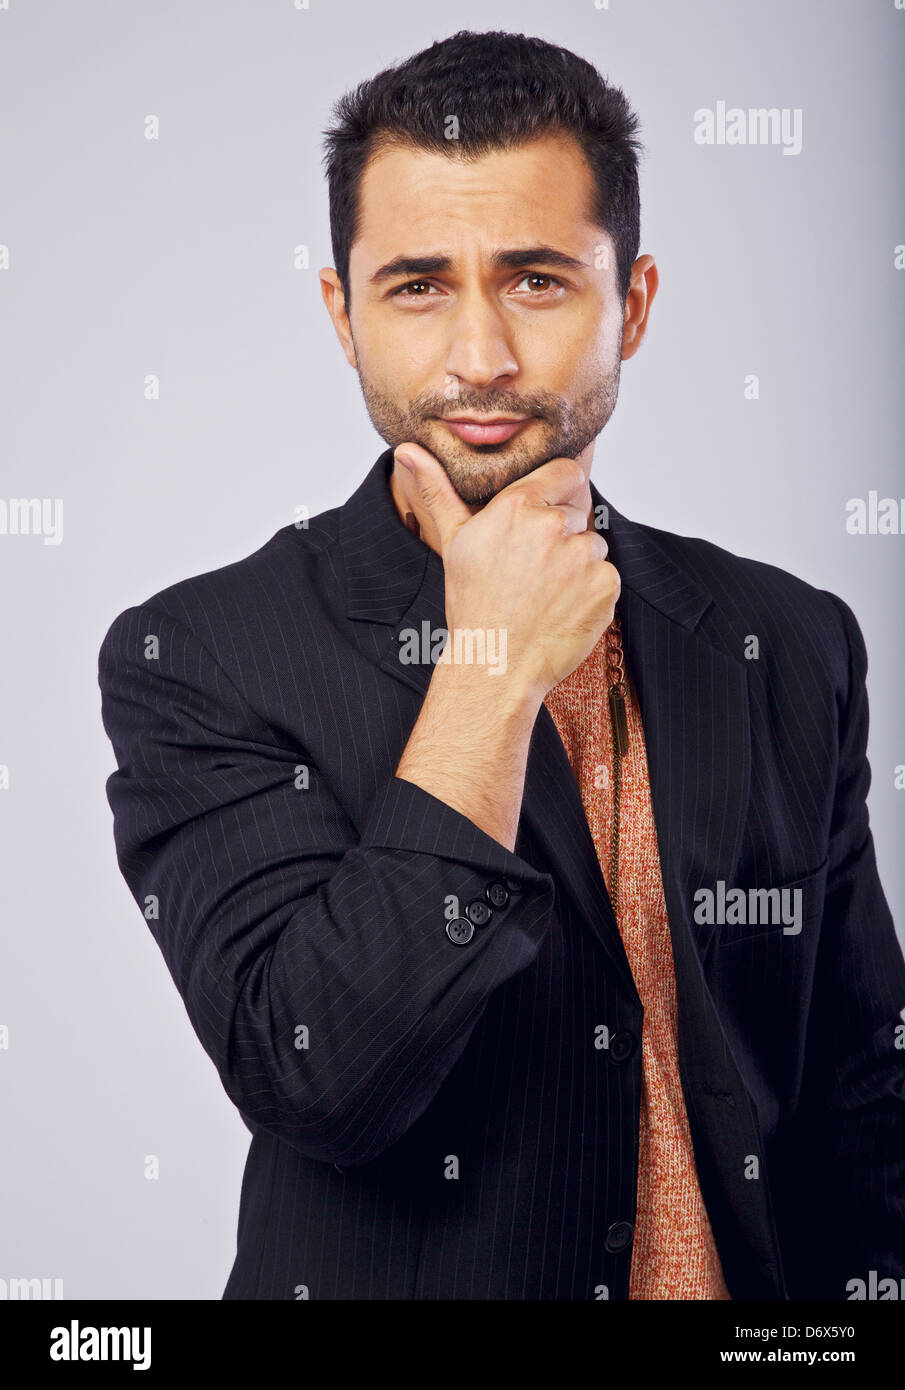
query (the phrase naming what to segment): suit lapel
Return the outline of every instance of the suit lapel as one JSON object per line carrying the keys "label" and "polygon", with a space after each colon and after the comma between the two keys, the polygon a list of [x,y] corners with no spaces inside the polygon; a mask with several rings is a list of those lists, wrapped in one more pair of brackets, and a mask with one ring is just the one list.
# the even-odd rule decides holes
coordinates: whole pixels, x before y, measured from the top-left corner
{"label": "suit lapel", "polygon": [[[710,594],[672,560],[651,532],[620,514],[590,485],[597,516],[604,507],[609,557],[620,573],[623,641],[640,704],[665,896],[674,935],[683,923],[703,960],[714,930],[692,920],[695,889],[730,879],[739,849],[748,795],[750,760],[746,669],[742,661],[722,652],[698,628],[712,601]],[[400,633],[409,628],[429,639],[445,626],[445,593],[442,560],[402,525],[387,487],[393,450],[384,452],[342,510],[341,535],[349,617],[392,629],[378,660],[384,672],[424,695],[433,669],[429,661],[406,665],[400,659]],[[551,715],[543,705],[532,733],[521,819],[557,871],[557,882],[569,893],[627,985],[631,977],[573,771]]]}
{"label": "suit lapel", "polygon": [[715,928],[694,922],[694,891],[722,879],[731,880],[740,847],[749,794],[750,746],[747,670],[743,658],[725,652],[702,630],[701,621],[714,600],[707,589],[675,563],[651,530],[629,521],[606,503],[592,483],[594,502],[608,508],[610,557],[622,576],[621,605],[624,646],[637,691],[645,742],[664,890],[672,932],[683,922],[703,962]]}
{"label": "suit lapel", "polygon": [[730,882],[738,855],[748,801],[750,753],[746,670],[712,645],[642,606],[638,596],[627,590],[623,606],[625,643],[636,684],[644,733],[664,889],[671,921],[684,920],[704,961],[715,927],[694,922],[694,892],[701,887],[713,889],[719,879]]}

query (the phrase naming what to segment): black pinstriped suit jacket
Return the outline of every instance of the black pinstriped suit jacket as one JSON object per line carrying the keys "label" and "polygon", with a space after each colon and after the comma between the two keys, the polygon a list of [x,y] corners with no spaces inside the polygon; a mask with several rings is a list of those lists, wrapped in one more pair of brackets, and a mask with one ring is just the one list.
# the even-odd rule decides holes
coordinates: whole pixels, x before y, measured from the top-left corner
{"label": "black pinstriped suit jacket", "polygon": [[[546,707],[534,725],[517,850],[512,854],[456,810],[393,774],[422,703],[432,667],[401,664],[399,629],[444,626],[443,562],[400,523],[387,488],[388,449],[345,505],[280,532],[248,559],[173,585],[115,619],[99,653],[103,716],[119,765],[107,783],[119,864],[161,950],[199,1037],[252,1134],[227,1299],[624,1299],[627,1295],[637,1172],[642,1014],[567,756]],[[624,644],[641,703],[677,979],[680,1065],[700,1183],[733,1298],[845,1297],[848,1279],[905,1275],[905,1053],[895,1047],[905,969],[875,865],[867,811],[865,646],[849,607],[776,568],[627,520],[610,507],[609,554],[621,574]],[[697,924],[693,894],[720,881],[740,888],[801,887],[803,928]],[[509,879],[508,901],[462,945],[446,934],[447,897],[464,906]],[[744,658],[750,634],[759,638],[759,658]]]}

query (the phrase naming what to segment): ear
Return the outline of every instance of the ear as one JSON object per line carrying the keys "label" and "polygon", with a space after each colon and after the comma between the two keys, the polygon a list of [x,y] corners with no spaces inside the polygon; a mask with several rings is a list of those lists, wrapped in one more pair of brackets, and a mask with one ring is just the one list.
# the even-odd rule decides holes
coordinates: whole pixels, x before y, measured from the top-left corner
{"label": "ear", "polygon": [[326,307],[341,345],[350,365],[357,370],[358,365],[348,316],[346,312],[345,297],[340,280],[334,268],[325,266],[319,272],[322,295]]}
{"label": "ear", "polygon": [[631,358],[638,350],[644,338],[651,306],[658,287],[658,272],[654,258],[649,255],[643,255],[636,260],[632,268],[630,283],[626,298],[622,346],[622,361]]}

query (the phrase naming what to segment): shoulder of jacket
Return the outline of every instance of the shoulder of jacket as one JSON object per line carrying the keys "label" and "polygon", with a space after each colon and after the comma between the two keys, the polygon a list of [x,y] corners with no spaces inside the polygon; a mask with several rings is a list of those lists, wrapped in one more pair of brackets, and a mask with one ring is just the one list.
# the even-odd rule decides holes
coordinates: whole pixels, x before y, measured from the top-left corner
{"label": "shoulder of jacket", "polygon": [[769,608],[777,599],[790,606],[790,616],[797,615],[801,620],[813,615],[838,624],[840,608],[850,611],[838,596],[777,565],[733,552],[705,538],[686,536],[644,525],[644,530],[676,564],[711,592],[715,602],[719,603],[721,595],[744,600],[753,605],[763,604]]}
{"label": "shoulder of jacket", "polygon": [[221,566],[172,582],[120,612],[110,625],[110,630],[139,613],[163,615],[193,632],[202,642],[209,641],[219,628],[253,623],[257,611],[278,610],[281,604],[292,604],[297,614],[305,609],[320,589],[319,567],[331,564],[331,553],[338,538],[337,507],[312,518],[282,527],[254,552]]}

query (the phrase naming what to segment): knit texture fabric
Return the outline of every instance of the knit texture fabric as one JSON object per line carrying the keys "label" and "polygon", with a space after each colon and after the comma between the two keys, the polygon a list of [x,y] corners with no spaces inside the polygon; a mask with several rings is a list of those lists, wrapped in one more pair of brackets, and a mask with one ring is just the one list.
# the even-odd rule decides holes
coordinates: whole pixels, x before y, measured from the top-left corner
{"label": "knit texture fabric", "polygon": [[[619,842],[618,925],[638,995],[644,1008],[637,1206],[629,1292],[629,1299],[730,1299],[699,1184],[678,1065],[676,988],[670,933],[663,889],[642,725],[636,692],[625,660],[629,749],[623,758]],[[545,702],[560,735],[574,773],[608,892],[613,808],[613,742],[607,694],[606,632],[584,662],[548,693]]]}

